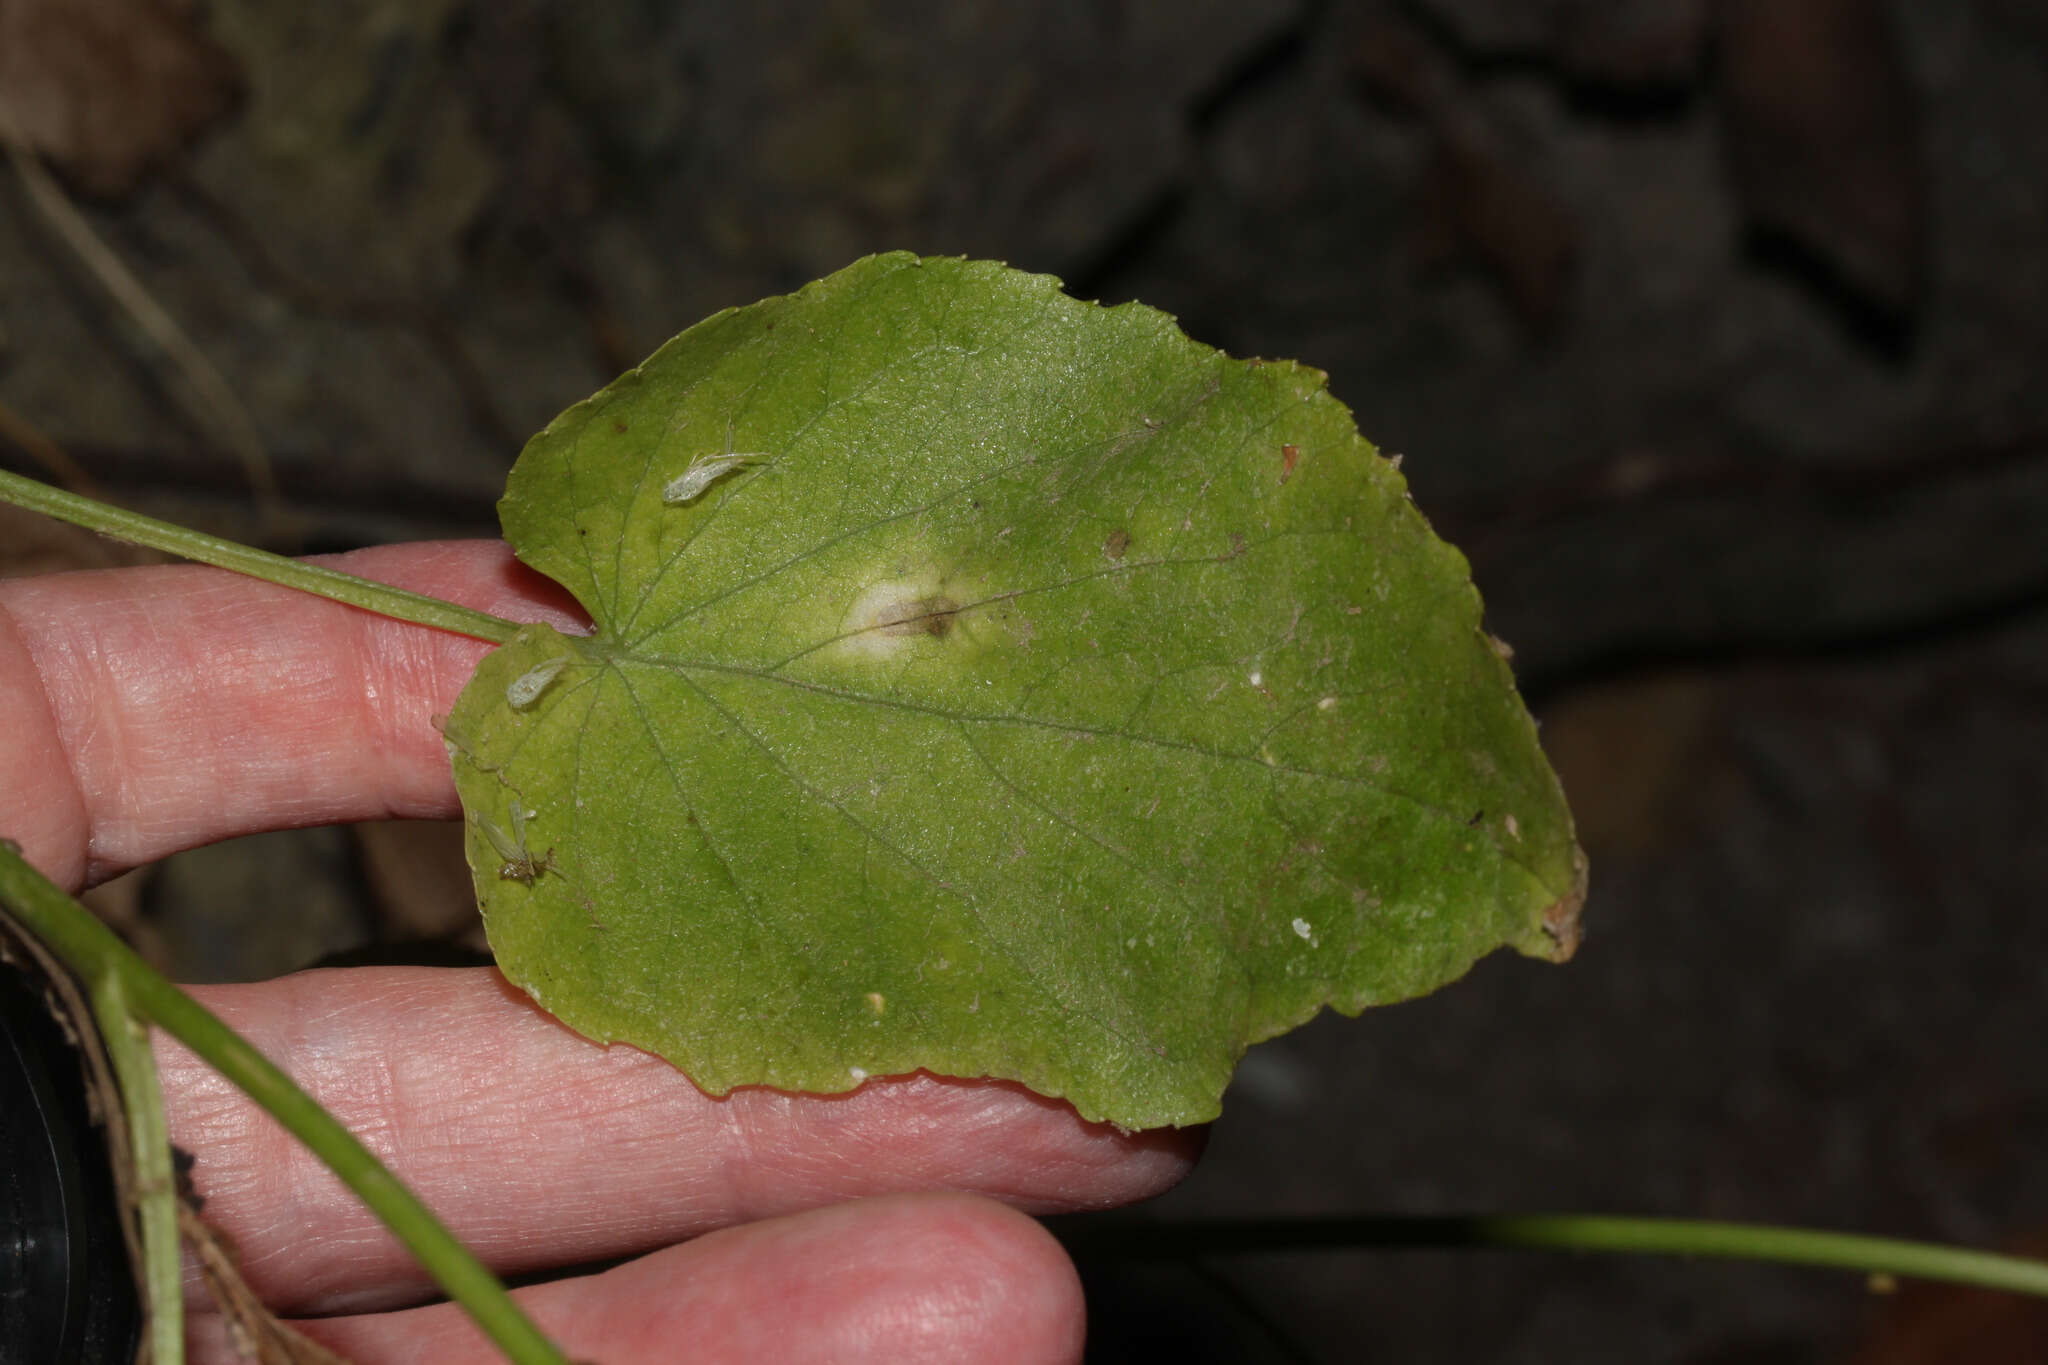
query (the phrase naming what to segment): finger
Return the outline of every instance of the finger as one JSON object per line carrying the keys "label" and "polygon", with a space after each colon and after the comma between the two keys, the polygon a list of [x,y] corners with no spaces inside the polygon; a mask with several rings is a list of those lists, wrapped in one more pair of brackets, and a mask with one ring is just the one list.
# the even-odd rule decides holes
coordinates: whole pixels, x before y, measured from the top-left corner
{"label": "finger", "polygon": [[[986,1201],[958,1196],[918,1196],[872,1200],[749,1225],[651,1255],[599,1275],[535,1286],[516,1294],[523,1306],[572,1358],[624,1365],[652,1362],[955,1361],[1056,1362],[1079,1358],[1084,1326],[1081,1290],[1071,1264],[1052,1237],[1032,1221]],[[457,1307],[436,1307],[302,1323],[301,1329],[360,1365],[464,1365],[501,1359]],[[223,1365],[234,1359],[217,1318],[194,1320],[194,1360]]]}
{"label": "finger", "polygon": [[[542,1013],[492,970],[361,969],[309,973],[258,985],[199,991],[224,1019],[282,1065],[401,1176],[484,1261],[507,1275],[639,1253],[720,1227],[874,1194],[948,1189],[979,1193],[1034,1212],[1110,1206],[1160,1193],[1189,1170],[1200,1138],[1191,1132],[1127,1133],[1081,1120],[1070,1107],[1006,1083],[912,1078],[878,1079],[843,1097],[800,1096],[753,1087],[711,1100],[668,1063],[627,1047],[599,1048]],[[208,1221],[232,1237],[254,1290],[283,1312],[324,1313],[420,1301],[429,1286],[404,1251],[333,1177],[271,1121],[180,1047],[158,1045],[172,1140],[198,1157],[192,1174]]]}
{"label": "finger", "polygon": [[[53,880],[72,888],[189,846],[265,829],[390,817],[453,815],[456,805],[447,756],[431,718],[446,713],[489,645],[397,621],[238,575],[190,565],[46,576],[0,583],[0,695],[9,699],[10,725],[0,728],[0,770],[33,777],[0,790],[0,825]],[[582,619],[559,588],[521,567],[500,542],[476,541],[385,547],[326,558],[334,567],[513,618],[580,628]]]}

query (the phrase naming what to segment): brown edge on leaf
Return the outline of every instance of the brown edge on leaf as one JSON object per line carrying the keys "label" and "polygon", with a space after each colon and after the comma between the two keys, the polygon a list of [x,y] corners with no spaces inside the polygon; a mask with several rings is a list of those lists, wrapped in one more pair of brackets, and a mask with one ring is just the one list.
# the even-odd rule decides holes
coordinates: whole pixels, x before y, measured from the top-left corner
{"label": "brown edge on leaf", "polygon": [[1542,916],[1542,930],[1551,941],[1549,960],[1560,964],[1569,961],[1578,949],[1583,937],[1581,913],[1587,897],[1589,882],[1589,863],[1583,849],[1573,846],[1574,887],[1569,893],[1544,909]]}

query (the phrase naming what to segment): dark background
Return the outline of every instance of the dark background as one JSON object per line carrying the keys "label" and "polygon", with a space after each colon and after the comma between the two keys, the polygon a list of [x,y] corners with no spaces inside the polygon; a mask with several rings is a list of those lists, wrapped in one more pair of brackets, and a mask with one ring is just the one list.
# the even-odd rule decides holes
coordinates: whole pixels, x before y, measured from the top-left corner
{"label": "dark background", "polygon": [[[1198,1175],[1143,1216],[1575,1208],[1789,1221],[2009,1247],[2048,1243],[2048,923],[2048,384],[2048,10],[2034,0],[1180,0],[1176,3],[479,4],[300,6],[217,0],[196,15],[149,0],[0,0],[0,106],[120,267],[84,253],[18,170],[0,183],[0,461],[158,513],[296,552],[495,530],[491,507],[522,437],[692,321],[893,247],[988,256],[1061,275],[1080,296],[1149,301],[1209,344],[1319,365],[1444,535],[1465,548],[1572,798],[1594,869],[1585,948],[1565,970],[1496,957],[1440,996],[1350,1021],[1327,1018],[1250,1054]],[[1388,1251],[1221,1260],[1191,1270],[1090,1265],[1101,1359],[1824,1362],[2048,1359],[2048,1317],[1993,1295],[1869,1292],[1850,1276],[1704,1263]],[[195,852],[101,890],[98,907],[186,979],[254,978],[385,943],[465,936],[474,913],[447,827],[304,831]],[[7,512],[0,555],[11,573],[110,561],[126,554]],[[121,267],[177,322],[189,353],[107,289]]]}

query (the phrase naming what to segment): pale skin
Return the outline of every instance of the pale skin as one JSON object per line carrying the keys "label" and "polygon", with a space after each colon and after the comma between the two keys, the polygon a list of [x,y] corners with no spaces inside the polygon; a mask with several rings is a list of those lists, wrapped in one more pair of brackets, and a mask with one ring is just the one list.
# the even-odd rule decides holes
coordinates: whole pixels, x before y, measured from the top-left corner
{"label": "pale skin", "polygon": [[[491,970],[351,969],[195,992],[368,1141],[486,1261],[507,1275],[631,1256],[622,1267],[520,1291],[521,1302],[573,1357],[619,1365],[668,1360],[1074,1360],[1081,1352],[1083,1311],[1078,1280],[1059,1246],[1023,1213],[1110,1206],[1157,1194],[1187,1173],[1199,1143],[1194,1133],[1119,1134],[1011,1085],[897,1077],[836,1099],[747,1090],[713,1101],[666,1064],[627,1048],[597,1048],[538,1011]],[[0,582],[0,827],[46,875],[73,890],[186,847],[281,826],[459,815],[436,715],[445,715],[486,646],[204,568],[170,566]],[[253,1287],[284,1315],[323,1315],[305,1330],[358,1362],[460,1362],[498,1359],[455,1309],[408,1306],[432,1295],[405,1255],[338,1183],[204,1066],[163,1040],[157,1046],[173,1141],[193,1152],[207,1219],[233,1237]],[[346,570],[511,617],[580,629],[574,606],[491,541],[385,547],[328,560]],[[234,1356],[193,1277],[193,1360],[224,1363]]]}

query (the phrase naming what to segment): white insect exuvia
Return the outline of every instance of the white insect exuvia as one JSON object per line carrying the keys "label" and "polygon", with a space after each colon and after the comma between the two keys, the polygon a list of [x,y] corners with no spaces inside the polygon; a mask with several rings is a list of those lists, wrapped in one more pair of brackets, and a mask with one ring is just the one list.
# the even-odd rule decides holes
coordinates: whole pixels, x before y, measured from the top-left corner
{"label": "white insect exuvia", "polygon": [[506,701],[513,709],[523,711],[532,705],[552,682],[569,664],[570,658],[565,655],[545,660],[523,674],[506,687]]}
{"label": "white insect exuvia", "polygon": [[696,457],[685,471],[668,482],[663,489],[662,500],[665,505],[674,506],[687,504],[702,495],[713,482],[728,472],[747,463],[768,458],[763,454],[754,452],[728,453],[709,454]]}

